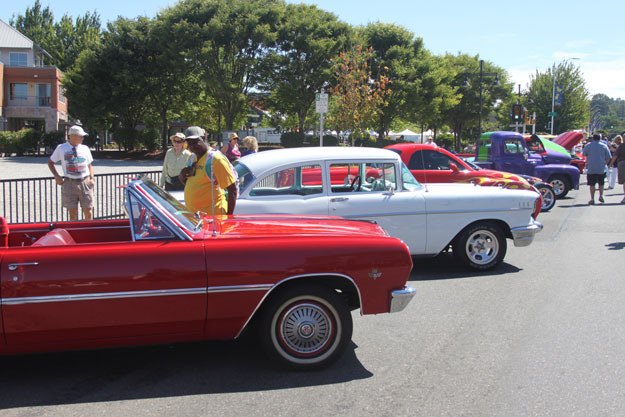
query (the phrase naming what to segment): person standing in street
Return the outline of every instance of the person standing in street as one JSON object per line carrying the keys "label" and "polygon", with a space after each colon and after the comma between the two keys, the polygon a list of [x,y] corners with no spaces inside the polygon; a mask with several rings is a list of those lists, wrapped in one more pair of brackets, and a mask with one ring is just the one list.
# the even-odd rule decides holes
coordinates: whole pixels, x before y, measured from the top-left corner
{"label": "person standing in street", "polygon": [[[184,191],[185,204],[191,212],[204,212],[208,214],[233,214],[238,193],[236,172],[226,157],[220,152],[212,149],[203,140],[205,134],[203,129],[197,126],[192,126],[185,130],[185,136],[188,148],[195,155],[197,160],[192,166],[183,168],[179,177],[182,183],[185,184]],[[227,199],[223,191],[227,189]]]}
{"label": "person standing in street", "polygon": [[[610,190],[615,188],[616,181],[618,174],[618,169],[617,164],[611,162],[609,166],[608,179],[608,185],[607,189]],[[610,151],[613,156],[616,152],[617,148],[623,143],[622,135],[617,135],[611,142],[609,146]]]}
{"label": "person standing in street", "polygon": [[170,137],[172,147],[168,149],[165,155],[162,172],[159,184],[167,191],[180,191],[184,190],[184,184],[180,181],[179,176],[182,169],[188,166],[193,154],[186,149],[185,138],[183,133],[178,132]]}
{"label": "person standing in street", "polygon": [[604,203],[605,201],[603,197],[604,185],[606,177],[606,173],[607,165],[610,161],[611,157],[610,152],[606,144],[601,141],[601,134],[594,134],[592,137],[592,141],[587,144],[583,150],[583,154],[587,160],[586,166],[587,168],[587,182],[590,187],[590,194],[591,198],[588,203],[590,205],[595,205],[595,188],[598,183],[599,193],[599,202]]}
{"label": "person standing in street", "polygon": [[621,141],[621,143],[613,154],[612,158],[610,162],[615,169],[617,169],[618,181],[623,187],[624,198],[620,202],[625,205],[625,143]]}
{"label": "person standing in street", "polygon": [[[68,211],[70,221],[78,221],[78,204],[80,203],[85,220],[91,220],[93,216],[94,188],[95,183],[92,163],[93,159],[89,147],[83,144],[84,137],[88,135],[81,126],[73,125],[68,132],[68,141],[57,146],[48,161],[48,168],[54,176],[57,185],[61,186],[62,204]],[[61,161],[63,176],[59,175],[55,165]]]}

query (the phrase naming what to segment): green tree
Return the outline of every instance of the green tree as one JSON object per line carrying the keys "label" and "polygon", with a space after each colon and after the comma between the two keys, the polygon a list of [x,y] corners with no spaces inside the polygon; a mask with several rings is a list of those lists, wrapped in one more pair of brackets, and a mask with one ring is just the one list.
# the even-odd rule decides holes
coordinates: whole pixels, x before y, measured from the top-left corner
{"label": "green tree", "polygon": [[556,114],[553,131],[556,134],[575,129],[583,128],[587,126],[589,119],[589,94],[585,86],[585,82],[578,67],[569,61],[564,61],[551,67],[544,72],[536,71],[535,75],[531,77],[528,92],[528,110],[531,112],[535,111],[537,116],[537,128],[548,130],[550,119],[549,114],[552,108],[554,86],[561,88],[561,104],[554,107]]}
{"label": "green tree", "polygon": [[108,29],[103,35],[103,41],[101,47],[86,51],[81,55],[74,70],[66,74],[65,83],[69,102],[72,107],[72,113],[79,117],[87,125],[111,125],[113,131],[124,132],[125,148],[133,148],[135,138],[133,133],[138,124],[144,121],[149,112],[149,103],[145,80],[150,78],[143,75],[149,73],[150,60],[146,59],[148,42],[147,35],[152,22],[147,18],[143,17],[136,20],[120,18],[108,25]]}
{"label": "green tree", "polygon": [[[451,84],[460,98],[458,105],[451,108],[446,112],[445,119],[447,123],[452,129],[455,135],[454,140],[457,146],[463,136],[469,137],[473,141],[477,139],[481,113],[482,131],[486,131],[498,127],[498,123],[489,121],[499,102],[506,99],[512,92],[512,83],[507,80],[507,75],[503,69],[487,61],[482,61],[481,74],[480,78],[480,60],[478,56],[473,57],[465,54],[452,55],[446,54],[443,59],[448,61],[447,65],[453,68],[454,78]],[[480,92],[482,106],[480,107]],[[495,76],[483,74],[497,74]]]}
{"label": "green tree", "polygon": [[358,45],[352,49],[341,53],[333,62],[336,81],[332,91],[334,104],[330,119],[342,130],[352,130],[352,147],[356,135],[362,135],[369,127],[373,125],[378,117],[387,97],[392,92],[388,87],[388,79],[385,75],[379,74],[374,78],[370,68],[370,62],[374,56],[372,48],[366,49]]}
{"label": "green tree", "polygon": [[373,55],[371,62],[371,71],[374,76],[379,75],[385,76],[391,86],[377,114],[376,129],[380,138],[384,138],[387,134],[392,123],[399,117],[408,113],[417,100],[416,96],[426,94],[422,89],[422,81],[428,65],[423,65],[425,54],[421,38],[415,39],[414,34],[401,26],[377,22],[369,24],[361,30],[360,35],[365,45],[371,48]]}
{"label": "green tree", "polygon": [[183,0],[162,14],[172,30],[172,39],[182,49],[186,56],[185,65],[192,66],[204,83],[207,94],[215,103],[217,110],[224,119],[226,129],[231,130],[235,127],[235,122],[247,109],[247,94],[256,83],[260,71],[259,64],[276,41],[276,26],[284,10],[284,3],[279,0]]}
{"label": "green tree", "polygon": [[332,65],[331,60],[347,47],[349,40],[350,26],[339,21],[335,15],[319,9],[315,5],[297,4],[288,4],[278,29],[277,44],[264,61],[263,70],[265,77],[259,81],[261,88],[272,92],[270,99],[271,107],[280,113],[297,115],[299,131],[304,131],[307,114],[315,100],[315,93],[332,80]]}
{"label": "green tree", "polygon": [[27,8],[24,14],[11,19],[10,24],[51,55],[50,64],[56,66],[63,71],[70,69],[76,61],[79,55],[83,50],[92,48],[100,42],[100,19],[97,13],[87,12],[84,16],[74,19],[66,14],[57,23],[49,6],[42,7],[40,1],[36,0],[32,8]]}

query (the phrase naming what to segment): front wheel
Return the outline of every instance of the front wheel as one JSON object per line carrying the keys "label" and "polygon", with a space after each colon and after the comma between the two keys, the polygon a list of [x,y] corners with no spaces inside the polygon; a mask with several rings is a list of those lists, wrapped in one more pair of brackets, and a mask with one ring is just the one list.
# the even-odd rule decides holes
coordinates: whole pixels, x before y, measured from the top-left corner
{"label": "front wheel", "polygon": [[542,197],[542,201],[541,212],[546,212],[550,210],[555,206],[556,200],[556,196],[553,188],[551,185],[544,183],[537,183],[533,185],[540,193]]}
{"label": "front wheel", "polygon": [[456,258],[470,268],[476,270],[485,270],[492,269],[503,261],[507,250],[507,243],[504,235],[499,227],[491,223],[484,222],[471,225],[466,228],[458,235],[453,244],[453,253]]}
{"label": "front wheel", "polygon": [[549,180],[550,185],[552,186],[555,193],[556,199],[562,199],[567,195],[571,188],[570,184],[568,180],[565,176],[561,175],[553,175]]}
{"label": "front wheel", "polygon": [[261,316],[259,329],[261,342],[268,356],[289,367],[302,370],[315,369],[326,367],[342,355],[351,339],[353,326],[351,314],[345,302],[334,292],[326,288],[309,285],[289,288],[273,297]]}

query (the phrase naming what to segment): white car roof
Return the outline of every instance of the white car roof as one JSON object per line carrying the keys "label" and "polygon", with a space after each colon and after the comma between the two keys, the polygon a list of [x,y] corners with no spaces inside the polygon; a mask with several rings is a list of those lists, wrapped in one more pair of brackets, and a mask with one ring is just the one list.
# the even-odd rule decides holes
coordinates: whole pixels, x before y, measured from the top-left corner
{"label": "white car roof", "polygon": [[352,159],[375,159],[400,160],[400,156],[396,153],[387,149],[363,147],[304,147],[300,148],[289,148],[264,151],[251,154],[242,157],[239,161],[250,169],[253,173],[258,174],[279,166],[301,163],[307,161],[326,161]]}

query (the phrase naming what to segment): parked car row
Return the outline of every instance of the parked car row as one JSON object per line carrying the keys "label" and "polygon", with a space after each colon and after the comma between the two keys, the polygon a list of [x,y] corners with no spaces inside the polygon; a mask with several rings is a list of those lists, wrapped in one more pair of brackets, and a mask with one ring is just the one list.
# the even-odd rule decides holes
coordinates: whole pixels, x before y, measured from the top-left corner
{"label": "parked car row", "polygon": [[234,216],[215,216],[189,212],[180,201],[147,178],[132,180],[125,188],[126,219],[8,225],[0,216],[0,355],[200,340],[226,340],[254,334],[269,356],[282,364],[302,370],[328,366],[345,351],[352,335],[352,309],[364,315],[401,312],[416,294],[408,284],[414,256],[431,257],[448,250],[470,270],[492,269],[504,261],[509,239],[518,247],[530,245],[542,226],[537,219],[544,201],[532,186],[510,186],[524,183],[518,178],[501,178],[509,187],[490,187],[469,183],[438,184],[418,181],[395,151],[386,149],[328,147],[272,150],[244,156],[235,165],[241,185]]}

